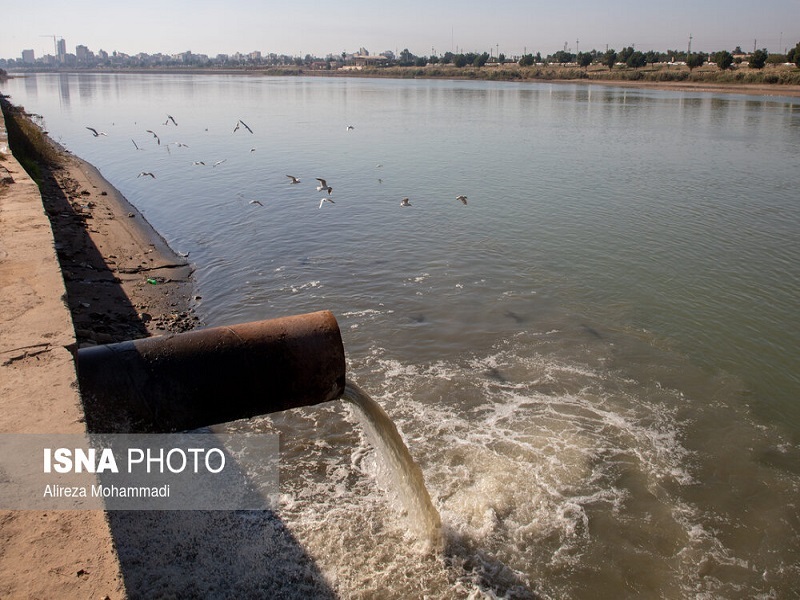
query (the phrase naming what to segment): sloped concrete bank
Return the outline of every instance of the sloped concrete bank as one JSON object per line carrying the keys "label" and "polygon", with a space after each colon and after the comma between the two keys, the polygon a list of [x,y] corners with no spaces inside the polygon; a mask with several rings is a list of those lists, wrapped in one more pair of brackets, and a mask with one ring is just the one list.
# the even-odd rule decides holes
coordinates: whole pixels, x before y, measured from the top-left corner
{"label": "sloped concrete bank", "polygon": [[[95,168],[60,148],[30,121],[21,109],[2,99],[4,118],[0,120],[0,354],[0,433],[84,433],[86,427],[73,356],[76,348],[192,329],[197,322],[191,309],[191,265],[172,252],[164,240]],[[98,511],[2,511],[0,518],[0,598],[124,598],[128,595],[106,513]],[[36,185],[16,157],[20,156],[38,175]]]}
{"label": "sloped concrete bank", "polygon": [[[5,120],[0,121],[0,283],[0,433],[80,433],[84,431],[84,420],[71,349],[76,340],[52,233],[38,188],[8,149]],[[124,598],[126,593],[105,513],[98,511],[4,511],[0,512],[0,598]]]}

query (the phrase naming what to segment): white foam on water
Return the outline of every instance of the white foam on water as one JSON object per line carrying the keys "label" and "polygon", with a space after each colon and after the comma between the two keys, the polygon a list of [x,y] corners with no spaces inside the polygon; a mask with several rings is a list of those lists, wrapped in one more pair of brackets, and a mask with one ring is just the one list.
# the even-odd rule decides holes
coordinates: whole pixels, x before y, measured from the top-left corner
{"label": "white foam on water", "polygon": [[[736,540],[733,516],[703,496],[709,465],[700,448],[685,445],[695,435],[691,396],[664,384],[663,376],[647,381],[603,367],[547,357],[524,347],[533,336],[516,336],[485,355],[417,363],[397,360],[378,347],[349,368],[392,418],[422,473],[431,499],[442,519],[443,552],[427,554],[409,520],[409,509],[357,417],[338,402],[267,418],[270,427],[282,432],[281,517],[341,597],[569,597],[618,597],[632,591],[647,595],[715,597],[767,593],[799,574],[797,565],[763,563],[749,541]],[[772,439],[773,461],[787,461],[798,448],[784,440]],[[798,477],[785,474],[785,499],[798,490]],[[788,520],[786,539],[791,537],[793,509],[784,507],[780,518]],[[710,410],[730,412],[722,397]],[[775,511],[777,501],[761,498],[765,510]],[[757,430],[741,415],[742,431]],[[538,337],[544,345],[552,344],[555,334]]]}
{"label": "white foam on water", "polygon": [[[614,582],[614,574],[591,574],[614,566],[603,565],[607,552],[621,553],[620,564],[635,563],[640,553],[655,572],[642,578],[641,589],[732,589],[728,584],[712,585],[709,574],[686,556],[702,556],[715,570],[740,569],[747,561],[713,535],[697,536],[713,507],[696,507],[688,492],[700,485],[695,467],[702,458],[682,444],[692,423],[683,420],[691,401],[681,392],[657,381],[645,382],[601,368],[566,363],[501,345],[501,350],[487,356],[465,360],[462,365],[441,361],[425,365],[403,364],[373,352],[372,375],[383,381],[379,395],[400,427],[409,434],[408,441],[426,473],[426,481],[440,512],[452,549],[468,554],[479,549],[518,572],[540,592],[575,593],[581,579],[593,576],[610,590],[626,588],[624,582]],[[653,550],[646,541],[655,539]]]}

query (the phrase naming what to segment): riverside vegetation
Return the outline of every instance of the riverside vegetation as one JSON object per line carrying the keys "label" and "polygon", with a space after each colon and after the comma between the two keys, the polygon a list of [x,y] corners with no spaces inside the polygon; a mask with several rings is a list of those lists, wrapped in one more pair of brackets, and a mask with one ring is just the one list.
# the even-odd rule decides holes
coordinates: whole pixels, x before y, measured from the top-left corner
{"label": "riverside vegetation", "polygon": [[[427,65],[423,67],[365,67],[357,71],[347,71],[347,75],[399,78],[442,78],[510,81],[553,80],[558,81],[577,80],[619,82],[642,82],[663,83],[678,82],[733,85],[800,85],[800,69],[793,66],[775,66],[758,70],[747,67],[740,67],[735,69],[721,70],[713,64],[690,70],[686,65],[655,64],[640,68],[616,67],[610,69],[599,65],[585,68],[567,65],[550,65],[546,64],[527,66],[500,64],[492,66],[477,67],[469,66],[460,68],[450,65]],[[288,69],[281,69],[280,74],[292,74]],[[312,74],[298,69],[296,74]]]}
{"label": "riverside vegetation", "polygon": [[204,55],[185,53],[174,57],[140,54],[135,57],[122,54],[103,60],[93,56],[93,60],[80,63],[67,63],[54,67],[43,64],[27,65],[17,61],[1,61],[17,71],[110,71],[137,72],[142,70],[197,73],[244,72],[251,74],[282,76],[303,75],[352,76],[398,78],[434,78],[512,81],[558,81],[575,80],[621,82],[708,84],[727,85],[800,85],[800,42],[785,54],[768,52],[765,48],[746,53],[738,46],[731,52],[724,50],[710,53],[669,50],[665,52],[639,51],[631,47],[615,50],[581,52],[573,53],[565,49],[543,57],[539,52],[510,59],[500,52],[496,57],[484,52],[418,56],[405,49],[396,57],[391,53],[375,56],[362,49],[358,55],[330,55],[323,59],[309,55],[303,58],[271,54],[267,57],[230,59],[226,54],[213,59]]}
{"label": "riverside vegetation", "polygon": [[618,52],[612,49],[601,53],[596,51],[572,53],[564,50],[543,58],[540,53],[524,55],[515,62],[508,61],[502,53],[495,60],[487,54],[457,54],[447,53],[442,57],[415,57],[405,50],[400,54],[400,60],[396,65],[359,68],[362,75],[407,78],[437,77],[467,79],[502,80],[570,80],[621,81],[662,83],[675,82],[734,85],[738,84],[755,85],[800,85],[800,42],[786,54],[771,54],[762,48],[745,55],[739,46],[732,53],[724,50],[713,53],[683,53],[672,50],[665,53],[636,51],[633,47],[627,47]]}

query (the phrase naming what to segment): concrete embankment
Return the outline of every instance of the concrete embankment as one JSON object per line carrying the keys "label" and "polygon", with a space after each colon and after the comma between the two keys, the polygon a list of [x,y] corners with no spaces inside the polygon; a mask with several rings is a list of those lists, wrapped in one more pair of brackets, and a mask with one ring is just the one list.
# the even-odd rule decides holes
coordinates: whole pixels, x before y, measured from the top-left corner
{"label": "concrete embankment", "polygon": [[[81,433],[86,430],[72,352],[76,339],[52,232],[39,189],[9,150],[5,119],[0,119],[0,307],[0,433]],[[124,598],[126,593],[105,512],[99,511],[0,511],[0,598]]]}

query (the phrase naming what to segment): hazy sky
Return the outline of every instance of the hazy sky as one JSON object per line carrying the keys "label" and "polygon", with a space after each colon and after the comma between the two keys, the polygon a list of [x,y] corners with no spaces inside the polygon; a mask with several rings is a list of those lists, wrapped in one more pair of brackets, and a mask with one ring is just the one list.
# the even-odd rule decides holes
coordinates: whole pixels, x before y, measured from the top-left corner
{"label": "hazy sky", "polygon": [[631,46],[643,50],[686,49],[691,33],[693,51],[731,50],[738,45],[747,50],[756,46],[776,52],[800,43],[800,0],[771,0],[761,3],[749,0],[673,0],[665,2],[618,0],[614,2],[539,0],[497,0],[492,8],[486,0],[461,0],[453,3],[428,0],[383,1],[345,0],[335,3],[304,0],[265,1],[247,0],[139,0],[127,4],[111,0],[38,0],[31,4],[18,1],[4,3],[0,58],[19,58],[23,49],[34,49],[36,57],[54,53],[53,35],[65,38],[68,53],[81,43],[93,50],[171,54],[188,50],[210,55],[255,52],[296,55],[352,52],[363,46],[374,55],[386,50],[399,51],[407,48],[417,56],[450,51],[500,52],[509,55],[540,51],[545,55],[567,47],[573,51]]}

